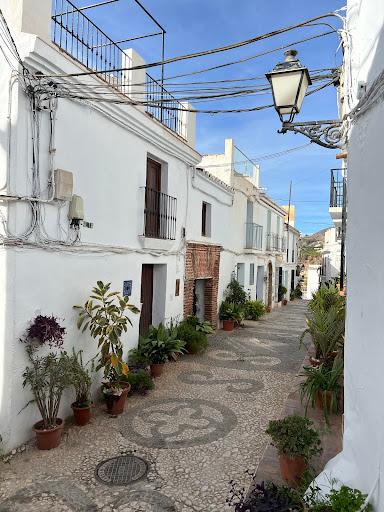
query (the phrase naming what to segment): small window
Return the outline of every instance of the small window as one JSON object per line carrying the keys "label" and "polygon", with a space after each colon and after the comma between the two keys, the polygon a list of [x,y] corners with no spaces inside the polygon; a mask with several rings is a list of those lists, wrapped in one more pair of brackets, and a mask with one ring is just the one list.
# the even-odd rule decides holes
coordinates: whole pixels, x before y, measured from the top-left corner
{"label": "small window", "polygon": [[207,203],[208,202],[203,202],[202,205],[202,228],[201,232],[202,236],[206,237],[210,237],[211,235],[211,204]]}
{"label": "small window", "polygon": [[250,278],[249,283],[250,285],[254,285],[254,263],[251,263],[250,266]]}

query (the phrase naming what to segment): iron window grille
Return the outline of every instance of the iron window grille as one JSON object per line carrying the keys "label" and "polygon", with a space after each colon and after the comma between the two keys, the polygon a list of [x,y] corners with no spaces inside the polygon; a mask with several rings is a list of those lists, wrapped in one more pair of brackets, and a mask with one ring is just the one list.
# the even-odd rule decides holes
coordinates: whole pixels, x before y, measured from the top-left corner
{"label": "iron window grille", "polygon": [[345,195],[346,189],[346,177],[343,177],[341,173],[341,169],[332,169],[331,172],[330,200],[330,207],[342,207]]}
{"label": "iron window grille", "polygon": [[175,240],[176,236],[176,225],[177,203],[177,199],[168,195],[153,189],[145,187],[145,198],[144,221],[144,235],[145,237]]}

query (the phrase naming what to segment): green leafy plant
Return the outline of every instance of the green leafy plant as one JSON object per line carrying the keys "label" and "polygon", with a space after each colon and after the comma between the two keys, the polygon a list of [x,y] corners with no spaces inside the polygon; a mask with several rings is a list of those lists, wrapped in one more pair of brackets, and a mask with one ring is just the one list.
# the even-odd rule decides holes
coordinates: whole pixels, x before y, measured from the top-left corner
{"label": "green leafy plant", "polygon": [[[111,283],[104,284],[102,281],[97,281],[97,285],[93,289],[89,300],[87,300],[84,306],[74,306],[74,308],[80,309],[77,327],[85,332],[88,327],[93,338],[98,338],[98,346],[100,350],[100,355],[96,371],[104,367],[104,378],[108,378],[111,372],[117,377],[128,374],[129,369],[126,363],[122,360],[123,352],[123,345],[120,338],[123,332],[127,332],[127,325],[132,323],[126,312],[129,311],[137,315],[140,311],[136,306],[128,304],[129,298],[127,295],[123,299],[118,292],[109,292]],[[94,300],[98,302],[95,305]]]}
{"label": "green leafy plant", "polygon": [[240,304],[244,305],[249,298],[249,294],[245,291],[243,286],[233,277],[228,285],[225,293],[226,301],[230,303],[236,304]]}
{"label": "green leafy plant", "polygon": [[176,358],[175,354],[186,352],[185,345],[185,341],[181,340],[178,334],[178,328],[176,327],[171,330],[160,323],[158,327],[150,326],[150,329],[146,336],[140,336],[137,349],[131,350],[131,356],[138,361],[148,364],[161,364],[166,362],[170,356]]}
{"label": "green leafy plant", "polygon": [[361,491],[343,485],[339,490],[332,489],[329,494],[313,503],[311,506],[311,512],[369,512],[373,510],[372,504],[368,504],[363,506],[368,495],[366,494],[362,494]]}
{"label": "green leafy plant", "polygon": [[152,378],[150,372],[145,364],[136,363],[135,365],[129,365],[130,371],[128,375],[121,378],[121,380],[125,381],[131,385],[130,395],[136,392],[142,395],[146,395],[148,391],[154,389],[155,386]]}
{"label": "green leafy plant", "polygon": [[242,304],[234,304],[234,308],[235,322],[239,325],[240,325],[245,316],[245,306]]}
{"label": "green leafy plant", "polygon": [[201,353],[207,349],[208,345],[207,337],[205,333],[200,331],[196,331],[194,327],[186,322],[182,322],[178,327],[178,337],[182,340],[186,342],[186,349],[191,353]]}
{"label": "green leafy plant", "polygon": [[307,329],[304,330],[300,338],[300,349],[303,344],[305,334],[309,334],[315,347],[316,353],[316,358],[328,365],[333,363],[332,354],[342,344],[345,331],[345,324],[344,317],[340,317],[340,311],[334,307],[326,311],[322,309],[318,309],[310,310],[306,316]]}
{"label": "green leafy plant", "polygon": [[90,391],[92,383],[91,372],[83,363],[82,355],[83,351],[79,350],[77,353],[73,347],[72,359],[73,371],[72,384],[74,387],[76,395],[75,401],[73,405],[78,408],[88,407],[92,404],[92,400]]}
{"label": "green leafy plant", "polygon": [[255,321],[259,319],[262,315],[266,314],[266,309],[264,304],[261,300],[259,301],[247,301],[245,307],[245,316],[246,318],[250,318]]}
{"label": "green leafy plant", "polygon": [[284,297],[286,295],[288,291],[286,287],[284,286],[282,286],[281,289],[281,293]]}
{"label": "green leafy plant", "polygon": [[291,290],[290,293],[290,298],[294,298],[295,297],[295,293],[294,290]]}
{"label": "green leafy plant", "polygon": [[222,301],[219,312],[219,316],[221,320],[226,320],[234,322],[238,319],[238,313],[235,307],[235,304],[227,301]]}
{"label": "green leafy plant", "polygon": [[31,345],[27,345],[26,350],[30,365],[23,371],[23,387],[29,385],[35,398],[28,402],[23,409],[32,403],[36,403],[42,418],[44,430],[55,428],[61,399],[63,391],[72,385],[74,374],[73,362],[72,358],[68,356],[66,352],[52,353],[42,357],[36,356],[37,347]]}
{"label": "green leafy plant", "polygon": [[206,334],[211,334],[215,332],[212,328],[211,323],[207,321],[201,322],[198,317],[192,315],[188,315],[186,321],[187,324],[192,326],[194,327],[196,331],[200,331]]}
{"label": "green leafy plant", "polygon": [[[318,367],[309,366],[302,369],[300,376],[306,377],[306,380],[302,381],[299,386],[301,398],[301,403],[305,402],[305,413],[307,413],[309,402],[315,409],[315,402],[319,392],[323,393],[325,421],[329,427],[329,413],[337,412],[338,403],[337,399],[342,387],[339,381],[343,374],[343,360],[337,356],[332,367],[327,367],[322,364]],[[327,392],[331,395],[330,403],[327,407]]]}
{"label": "green leafy plant", "polygon": [[320,437],[319,432],[311,427],[313,422],[296,414],[292,414],[282,419],[270,421],[266,433],[270,435],[272,439],[272,445],[277,448],[279,456],[285,455],[292,459],[298,456],[303,456],[308,460],[313,456],[322,452]]}
{"label": "green leafy plant", "polygon": [[294,291],[294,295],[295,297],[300,298],[302,296],[302,292],[299,286],[298,285]]}
{"label": "green leafy plant", "polygon": [[345,297],[341,296],[336,286],[327,287],[323,282],[318,289],[313,295],[311,301],[310,299],[308,308],[313,311],[316,310],[329,311],[336,308],[340,313],[341,317],[345,317]]}

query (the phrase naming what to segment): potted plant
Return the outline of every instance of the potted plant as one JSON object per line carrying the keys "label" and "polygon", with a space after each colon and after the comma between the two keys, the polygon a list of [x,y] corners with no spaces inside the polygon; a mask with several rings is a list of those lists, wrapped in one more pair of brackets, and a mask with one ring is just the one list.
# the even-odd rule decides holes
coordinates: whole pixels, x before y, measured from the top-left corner
{"label": "potted plant", "polygon": [[328,415],[337,411],[338,405],[338,397],[342,387],[339,381],[343,374],[343,361],[337,356],[332,367],[327,367],[322,364],[318,367],[308,366],[310,367],[304,367],[299,376],[307,378],[299,384],[301,398],[301,403],[305,402],[306,414],[310,402],[312,407],[324,411],[325,419],[328,426],[330,426]]}
{"label": "potted plant", "polygon": [[150,326],[150,330],[146,336],[140,336],[138,348],[133,350],[131,353],[135,359],[150,365],[151,373],[154,377],[160,376],[164,370],[166,361],[171,357],[176,357],[175,354],[178,353],[185,352],[185,342],[180,340],[178,337],[178,330],[176,327],[171,330],[167,328],[160,323],[158,327]]}
{"label": "potted plant", "polygon": [[313,422],[296,414],[292,414],[282,419],[270,421],[266,433],[270,435],[272,439],[272,445],[277,448],[279,457],[281,475],[283,480],[292,486],[297,486],[300,482],[307,468],[308,462],[312,456],[322,452],[321,443],[318,431],[312,428]]}
{"label": "potted plant", "polygon": [[288,291],[286,287],[284,286],[282,286],[281,289],[281,293],[283,297],[283,304],[286,305],[287,305],[287,301],[285,297],[285,295],[286,295]]}
{"label": "potted plant", "polygon": [[329,493],[324,496],[320,495],[315,499],[311,501],[309,510],[312,512],[330,512],[334,511],[341,512],[369,512],[373,511],[373,506],[369,503],[365,504],[368,497],[368,494],[363,494],[357,489],[353,489],[344,485],[343,484],[339,490],[333,489]]}
{"label": "potted plant", "polygon": [[223,323],[223,330],[228,331],[232,331],[234,327],[234,323],[238,317],[238,312],[236,312],[235,305],[232,303],[226,301],[222,301],[219,312],[219,316]]}
{"label": "potted plant", "polygon": [[153,378],[146,364],[137,361],[131,364],[131,359],[129,365],[130,370],[127,376],[122,376],[121,379],[129,383],[131,387],[129,394],[130,395],[136,392],[141,395],[146,395],[148,391],[154,389],[154,385]]}
{"label": "potted plant", "polygon": [[299,286],[297,286],[294,292],[294,296],[298,298],[301,298],[302,296],[302,292]]}
{"label": "potted plant", "polygon": [[242,304],[234,304],[234,313],[235,317],[234,322],[234,327],[240,327],[241,325],[241,323],[245,315],[245,306]]}
{"label": "potted plant", "polygon": [[345,329],[345,323],[344,312],[342,312],[336,307],[332,307],[328,310],[318,309],[309,310],[306,316],[307,329],[304,330],[300,338],[300,346],[305,345],[303,342],[304,337],[308,332],[316,349],[315,359],[310,358],[311,365],[318,366],[322,363],[329,366],[333,366],[333,355],[336,349],[342,346]]}
{"label": "potted plant", "polygon": [[252,300],[246,302],[245,309],[245,314],[246,318],[250,318],[255,321],[257,321],[260,317],[266,313],[266,309],[265,306],[261,300],[259,301],[250,301]]}
{"label": "potted plant", "polygon": [[214,333],[214,331],[210,322],[208,321],[201,322],[198,317],[197,317],[193,315],[188,315],[186,321],[187,324],[192,326],[196,331],[200,331],[206,334],[210,334]]}
{"label": "potted plant", "polygon": [[208,346],[207,336],[206,336],[205,332],[196,329],[188,320],[181,323],[178,327],[178,337],[186,343],[186,349],[189,354],[193,355],[204,352]]}
{"label": "potted plant", "polygon": [[65,352],[53,353],[41,357],[37,356],[37,347],[31,344],[27,344],[26,351],[30,365],[26,367],[23,373],[23,387],[29,385],[34,397],[25,407],[32,403],[36,403],[42,418],[41,420],[34,424],[32,428],[36,435],[38,447],[42,450],[46,450],[54,448],[60,444],[61,438],[61,431],[64,424],[64,420],[58,417],[61,398],[64,390],[71,386],[73,377],[73,361]]}
{"label": "potted plant", "polygon": [[266,312],[269,313],[271,312],[271,306],[267,305],[269,306],[266,306]]}
{"label": "potted plant", "polygon": [[74,415],[75,420],[78,425],[85,425],[89,422],[91,415],[91,409],[93,405],[90,390],[92,384],[92,380],[90,372],[83,363],[82,356],[82,349],[77,354],[73,347],[72,361],[73,365],[73,378],[72,382],[76,395],[75,401],[71,405]]}
{"label": "potted plant", "polygon": [[294,301],[295,295],[295,294],[294,290],[291,290],[290,293],[290,301]]}
{"label": "potted plant", "polygon": [[101,281],[97,281],[97,285],[93,288],[90,300],[87,300],[84,306],[73,306],[80,310],[77,326],[83,332],[88,329],[93,338],[98,338],[98,346],[100,350],[96,372],[103,367],[105,380],[102,384],[102,391],[106,401],[108,414],[121,414],[124,409],[125,400],[130,388],[129,384],[125,382],[120,383],[120,376],[128,374],[129,370],[128,365],[122,360],[123,352],[123,346],[121,339],[123,332],[127,332],[128,323],[132,325],[131,319],[126,315],[128,311],[135,314],[140,312],[138,308],[129,304],[129,296],[121,297],[118,292],[109,292],[111,282],[106,284]]}

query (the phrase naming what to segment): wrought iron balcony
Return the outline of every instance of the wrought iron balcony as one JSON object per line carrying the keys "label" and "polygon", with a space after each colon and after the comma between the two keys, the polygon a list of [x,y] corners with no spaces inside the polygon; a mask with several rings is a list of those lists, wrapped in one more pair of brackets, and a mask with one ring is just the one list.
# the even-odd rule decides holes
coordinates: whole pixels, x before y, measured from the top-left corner
{"label": "wrought iron balcony", "polygon": [[257,224],[253,223],[245,223],[245,248],[250,249],[257,249],[261,250],[262,248],[263,227]]}
{"label": "wrought iron balcony", "polygon": [[176,236],[176,225],[177,203],[177,199],[168,195],[153,189],[145,187],[145,198],[144,221],[144,237],[175,240]]}
{"label": "wrought iron balcony", "polygon": [[267,233],[266,238],[267,242],[266,246],[268,251],[284,252],[286,248],[286,239],[284,236],[276,234],[277,233]]}
{"label": "wrought iron balcony", "polygon": [[[132,67],[132,63],[129,57],[118,44],[111,39],[78,8],[69,0],[53,0],[52,17],[52,39],[58,46],[76,60],[89,69],[97,72],[96,76],[106,82],[110,89],[128,96],[127,92],[132,84],[131,72],[123,69]],[[186,139],[186,130],[182,123],[181,111],[186,110],[181,103],[163,88],[161,84],[147,74],[145,88],[145,103],[147,112],[181,137]],[[144,101],[144,92],[143,97],[140,101]]]}
{"label": "wrought iron balcony", "polygon": [[346,178],[342,176],[340,169],[331,169],[331,176],[330,199],[330,208],[343,208],[343,201],[346,194]]}

